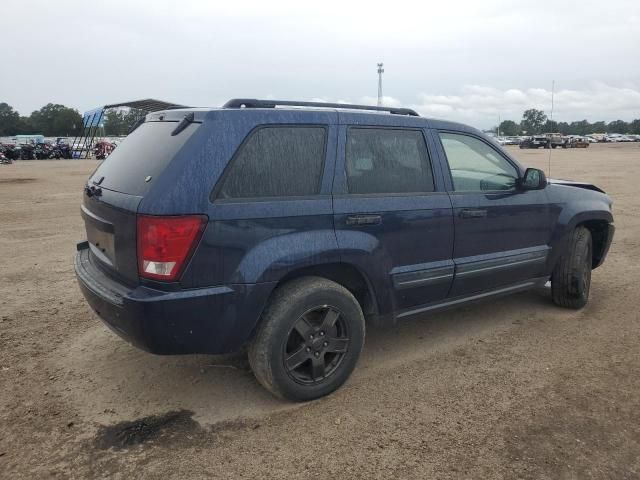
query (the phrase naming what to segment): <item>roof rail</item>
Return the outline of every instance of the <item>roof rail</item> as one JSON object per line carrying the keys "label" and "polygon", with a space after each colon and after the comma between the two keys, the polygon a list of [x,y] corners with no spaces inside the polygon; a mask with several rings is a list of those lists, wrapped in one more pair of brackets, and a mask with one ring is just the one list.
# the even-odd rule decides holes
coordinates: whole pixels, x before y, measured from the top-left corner
{"label": "roof rail", "polygon": [[278,106],[311,107],[352,109],[357,110],[382,111],[400,115],[419,116],[417,112],[408,108],[374,106],[350,104],[317,102],[278,100],[244,99],[231,99],[223,105],[223,108],[274,108]]}

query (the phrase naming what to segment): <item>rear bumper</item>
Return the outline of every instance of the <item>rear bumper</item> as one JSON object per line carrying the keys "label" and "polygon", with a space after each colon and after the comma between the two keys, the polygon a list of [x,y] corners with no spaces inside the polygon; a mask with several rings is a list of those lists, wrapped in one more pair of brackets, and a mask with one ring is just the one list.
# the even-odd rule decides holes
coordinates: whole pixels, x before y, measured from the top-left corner
{"label": "rear bumper", "polygon": [[75,270],[80,288],[86,300],[101,320],[114,332],[135,346],[154,354],[226,353],[237,351],[251,336],[274,284],[270,283],[230,285],[168,292],[141,286],[131,288],[109,277],[92,262],[88,248],[78,250],[75,259]]}

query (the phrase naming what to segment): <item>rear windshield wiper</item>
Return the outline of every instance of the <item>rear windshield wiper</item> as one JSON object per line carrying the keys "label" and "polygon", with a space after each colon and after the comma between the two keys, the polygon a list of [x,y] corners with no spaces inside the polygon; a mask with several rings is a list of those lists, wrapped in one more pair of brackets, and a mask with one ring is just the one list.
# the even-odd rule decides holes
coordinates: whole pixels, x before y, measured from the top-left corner
{"label": "rear windshield wiper", "polygon": [[190,124],[194,122],[194,114],[195,113],[191,112],[186,115],[185,116],[171,133],[171,136],[175,136],[177,135],[190,125]]}

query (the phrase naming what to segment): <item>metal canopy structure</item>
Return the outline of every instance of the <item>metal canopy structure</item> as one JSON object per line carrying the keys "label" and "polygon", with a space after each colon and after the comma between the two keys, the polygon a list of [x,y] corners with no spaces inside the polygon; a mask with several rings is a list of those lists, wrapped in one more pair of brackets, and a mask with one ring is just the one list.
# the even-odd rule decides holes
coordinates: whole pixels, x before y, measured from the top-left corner
{"label": "metal canopy structure", "polygon": [[144,99],[106,105],[85,112],[83,116],[83,129],[81,134],[75,137],[72,146],[74,153],[74,158],[87,158],[91,150],[97,132],[103,121],[105,111],[110,109],[119,108],[129,108],[142,111],[144,115],[152,112],[171,109],[184,108],[184,105],[153,99]]}
{"label": "metal canopy structure", "polygon": [[142,110],[148,113],[156,111],[179,108],[184,108],[186,106],[159,100],[151,99],[144,99],[142,100],[138,100],[114,104],[104,106],[103,109],[107,109],[125,107]]}

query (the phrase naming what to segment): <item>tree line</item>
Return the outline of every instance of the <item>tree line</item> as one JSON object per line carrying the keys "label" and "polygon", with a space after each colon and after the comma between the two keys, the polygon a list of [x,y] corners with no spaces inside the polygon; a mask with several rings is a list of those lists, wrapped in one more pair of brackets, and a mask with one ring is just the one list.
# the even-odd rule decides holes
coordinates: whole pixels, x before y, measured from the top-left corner
{"label": "tree line", "polygon": [[49,103],[40,109],[32,112],[30,116],[22,116],[9,105],[6,103],[0,103],[0,136],[10,136],[18,134],[42,134],[46,136],[67,136],[74,135],[80,132],[82,128],[82,117],[77,110],[58,104]]}
{"label": "tree line", "polygon": [[[63,105],[50,103],[26,116],[22,116],[7,103],[0,102],[0,136],[10,136],[24,134],[39,134],[52,137],[66,137],[79,135],[83,128],[83,117],[77,110]],[[131,109],[129,110],[111,110],[106,112],[101,127],[97,133],[106,136],[120,136],[127,135],[133,126],[144,113],[138,110]]]}
{"label": "tree line", "polygon": [[640,119],[636,119],[630,122],[626,122],[622,120],[617,120],[609,122],[600,121],[592,123],[586,120],[567,122],[558,122],[547,117],[544,112],[536,109],[529,109],[524,112],[522,119],[519,123],[511,120],[502,121],[498,127],[499,134],[504,136],[531,135],[543,133],[561,133],[565,135],[585,135],[598,133],[640,134]]}
{"label": "tree line", "polygon": [[[83,123],[81,114],[76,110],[63,105],[50,103],[26,116],[22,116],[6,103],[0,103],[0,136],[11,136],[19,134],[41,134],[47,136],[74,136],[82,133]],[[601,121],[591,123],[586,120],[576,121],[569,123],[549,120],[543,111],[534,109],[524,111],[522,119],[519,123],[511,120],[502,121],[498,127],[499,135],[512,136],[526,134],[530,135],[542,133],[557,132],[567,135],[584,135],[596,133],[640,134],[640,118],[629,122],[617,120],[608,123]],[[144,113],[138,110],[113,110],[106,112],[101,127],[97,133],[106,136],[120,136],[127,135],[131,128]]]}

